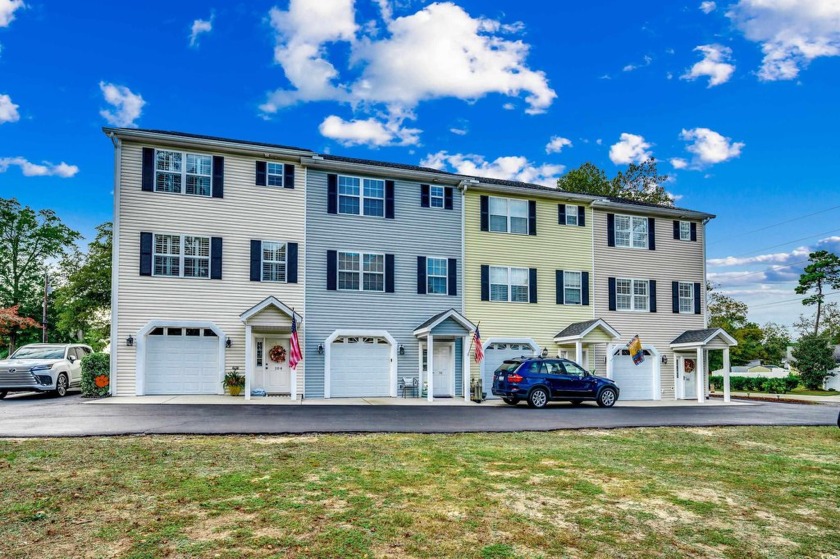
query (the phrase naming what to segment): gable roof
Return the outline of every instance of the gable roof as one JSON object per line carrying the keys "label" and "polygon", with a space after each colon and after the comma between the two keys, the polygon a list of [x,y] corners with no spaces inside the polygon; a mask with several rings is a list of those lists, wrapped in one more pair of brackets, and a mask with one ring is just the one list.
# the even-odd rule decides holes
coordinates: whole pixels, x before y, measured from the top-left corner
{"label": "gable roof", "polygon": [[574,323],[569,325],[554,337],[554,341],[567,340],[571,340],[584,337],[595,329],[600,328],[616,339],[620,337],[620,333],[601,318],[592,320]]}
{"label": "gable roof", "polygon": [[430,332],[438,325],[448,319],[451,318],[463,326],[465,330],[470,331],[475,330],[476,326],[460,313],[453,308],[452,308],[437,314],[428,319],[414,330],[414,335],[419,336]]}
{"label": "gable roof", "polygon": [[728,345],[732,346],[737,345],[737,341],[721,328],[709,328],[697,330],[687,330],[671,342],[670,346],[681,345],[705,345],[711,341],[714,337],[721,337]]}
{"label": "gable roof", "polygon": [[272,306],[290,317],[294,316],[298,323],[302,322],[302,316],[273,296],[269,296],[256,305],[241,314],[240,319],[244,322],[256,315],[268,307]]}

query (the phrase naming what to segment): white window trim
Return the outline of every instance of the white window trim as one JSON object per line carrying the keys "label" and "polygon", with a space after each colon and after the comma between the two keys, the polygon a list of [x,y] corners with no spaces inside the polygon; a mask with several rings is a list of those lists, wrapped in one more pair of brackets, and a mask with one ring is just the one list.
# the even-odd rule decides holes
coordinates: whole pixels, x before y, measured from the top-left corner
{"label": "white window trim", "polygon": [[[650,312],[650,300],[651,296],[650,291],[650,280],[646,279],[630,278],[616,278],[616,291],[615,295],[616,299],[616,312]],[[618,281],[630,281],[630,308],[628,309],[619,308],[618,303]],[[641,296],[635,295],[635,285],[642,282],[647,284],[646,296],[647,300],[647,306],[643,309],[637,309],[635,303],[636,298]]]}
{"label": "white window trim", "polygon": [[[387,211],[386,207],[387,187],[386,180],[382,179],[345,174],[339,174],[336,179],[337,213],[340,215],[354,215],[366,217],[381,218],[385,218]],[[341,194],[340,189],[340,178],[343,177],[359,180],[359,192],[358,196],[354,195]],[[383,195],[380,199],[379,197],[365,196],[364,191],[364,180],[375,181],[379,181],[383,183]],[[359,198],[359,213],[350,213],[341,211],[341,205],[340,201],[342,196],[350,198]],[[364,202],[366,199],[375,200],[381,200],[383,204],[383,211],[381,215],[366,214],[364,210]]]}
{"label": "white window trim", "polygon": [[[530,235],[530,217],[529,213],[530,209],[529,200],[524,200],[516,198],[508,198],[496,196],[488,196],[488,232],[504,234],[523,235]],[[526,223],[525,232],[521,233],[516,232],[512,232],[511,225],[511,216],[510,205],[511,201],[525,204],[526,208],[526,214],[525,219]],[[495,214],[490,211],[490,205],[492,199],[503,200],[506,202],[506,229],[503,231],[497,231],[493,230],[491,224],[493,216],[502,216],[502,214]]]}
{"label": "white window trim", "polygon": [[[448,291],[449,285],[448,270],[449,262],[448,258],[435,256],[426,256],[426,294],[436,296],[446,296],[450,293]],[[443,277],[445,281],[445,291],[442,293],[431,293],[429,287],[429,280],[432,276],[429,272],[429,263],[432,259],[445,261],[445,267],[446,273],[442,276],[436,275],[433,277]]]}
{"label": "white window trim", "polygon": [[[158,233],[156,232],[152,234],[152,274],[154,277],[169,278],[178,278],[202,280],[208,280],[211,276],[212,254],[212,237],[208,236],[192,234]],[[208,240],[208,257],[185,255],[185,237],[202,238]],[[155,262],[157,256],[166,257],[177,257],[179,265],[179,275],[159,274],[155,273]],[[172,254],[156,253],[156,236],[164,236],[179,237],[179,255]],[[208,264],[207,268],[208,272],[206,277],[196,276],[188,276],[184,275],[185,263],[185,258],[190,258],[206,260]]]}
{"label": "white window trim", "polygon": [[[679,236],[681,241],[691,241],[691,222],[685,221],[680,221],[679,231],[680,235]],[[685,231],[685,236],[683,235]]]}
{"label": "white window trim", "polygon": [[[266,186],[272,188],[285,188],[285,164],[274,161],[267,161],[266,164]],[[280,173],[271,173],[269,169],[271,165],[280,165]],[[270,181],[271,177],[279,177],[280,181],[280,184],[271,184]]]}
{"label": "white window trim", "polygon": [[[153,189],[155,193],[211,198],[213,189],[213,156],[209,154],[167,149],[155,149],[154,160],[154,166]],[[181,192],[170,192],[163,190],[158,190],[157,185],[157,179],[158,173],[173,174],[179,174],[172,171],[166,171],[158,170],[157,165],[157,157],[159,152],[179,153],[181,156]],[[210,180],[210,191],[207,195],[198,193],[190,194],[186,193],[186,180],[189,175],[202,177],[209,176]],[[202,157],[210,157],[210,175],[201,175],[193,173],[187,173],[187,155]]]}
{"label": "white window trim", "polygon": [[[693,282],[678,282],[678,296],[679,314],[694,314],[695,304],[694,298],[695,294],[694,286]],[[687,298],[682,296],[681,291],[683,286],[689,286],[690,297]],[[683,310],[682,305],[682,301],[687,299],[690,303],[689,306],[689,310]]]}
{"label": "white window trim", "polygon": [[[525,268],[514,266],[498,266],[490,265],[488,270],[489,302],[502,303],[506,303],[525,304],[530,303],[530,272],[529,268]],[[526,273],[526,283],[523,285],[527,288],[528,296],[525,301],[512,301],[512,284],[511,282],[512,270],[524,270]],[[492,289],[493,285],[503,285],[501,284],[494,284],[492,281],[492,272],[493,268],[502,269],[506,270],[507,274],[507,278],[506,282],[507,288],[507,299],[503,300],[494,300],[492,297]],[[516,285],[521,288],[522,285]]]}
{"label": "white window trim", "polygon": [[[260,281],[270,283],[287,283],[288,275],[288,242],[282,241],[261,240],[260,251]],[[266,261],[264,257],[265,254],[264,249],[264,243],[277,243],[283,245],[285,249],[284,254],[285,254],[285,258],[283,262],[284,266],[283,280],[266,280],[264,274],[264,265]],[[269,263],[279,263],[281,261],[269,260]]]}
{"label": "white window trim", "polygon": [[[387,259],[385,253],[373,252],[366,252],[346,249],[336,251],[336,288],[339,291],[352,292],[377,293],[386,293]],[[356,273],[359,277],[359,289],[340,288],[340,275],[342,271],[339,266],[340,258],[341,254],[359,254],[359,271],[343,271],[343,273]],[[381,256],[383,263],[383,272],[364,272],[364,256]],[[383,275],[382,290],[376,290],[364,289],[364,273]]]}
{"label": "white window trim", "polygon": [[[430,185],[429,190],[429,208],[443,209],[445,208],[446,190],[444,186],[436,185]],[[440,189],[440,196],[435,196],[433,191],[437,188]],[[438,206],[434,205],[434,199],[440,199],[440,205]]]}
{"label": "white window trim", "polygon": [[[641,216],[637,216],[622,214],[615,214],[614,236],[615,246],[621,248],[643,249],[645,250],[649,249],[650,243],[649,237],[650,233],[648,226],[648,218]],[[618,239],[618,217],[627,218],[630,220],[629,236],[629,245],[619,244]],[[643,246],[636,246],[634,243],[634,231],[633,224],[635,220],[640,220],[644,223],[645,229],[645,242]]]}
{"label": "white window trim", "polygon": [[[581,271],[565,271],[563,275],[563,298],[564,304],[569,305],[583,305],[582,297],[583,291],[583,276]],[[579,303],[569,303],[566,294],[566,289],[576,289],[579,293]],[[570,273],[576,274],[580,277],[580,282],[578,287],[570,287],[566,284]]]}
{"label": "white window trim", "polygon": [[[566,205],[565,212],[565,225],[570,226],[579,226],[579,205]],[[570,217],[574,217],[574,223],[569,222]],[[569,212],[571,208],[573,211]]]}

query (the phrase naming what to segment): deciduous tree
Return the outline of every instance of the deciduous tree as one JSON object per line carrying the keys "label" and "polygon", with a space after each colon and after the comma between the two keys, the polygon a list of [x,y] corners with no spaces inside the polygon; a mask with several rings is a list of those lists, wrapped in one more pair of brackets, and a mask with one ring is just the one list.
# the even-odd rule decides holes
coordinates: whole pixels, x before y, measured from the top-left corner
{"label": "deciduous tree", "polygon": [[559,179],[557,185],[559,189],[572,192],[614,197],[666,206],[673,206],[673,200],[662,185],[667,182],[669,176],[658,174],[656,159],[650,158],[640,164],[631,163],[625,172],[619,171],[615,177],[608,179],[605,172],[591,162],[587,162],[575,169],[570,170]]}
{"label": "deciduous tree", "polygon": [[836,366],[833,355],[833,348],[824,336],[809,334],[800,338],[792,354],[796,362],[796,367],[799,371],[802,382],[809,390],[818,390],[823,388],[823,384],[826,378],[833,375],[830,370]]}

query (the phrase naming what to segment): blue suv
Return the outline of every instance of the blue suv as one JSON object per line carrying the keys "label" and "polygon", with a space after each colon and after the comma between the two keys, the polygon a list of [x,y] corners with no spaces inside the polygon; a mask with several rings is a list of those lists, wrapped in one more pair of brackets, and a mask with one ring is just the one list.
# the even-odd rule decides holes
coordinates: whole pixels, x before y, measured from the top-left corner
{"label": "blue suv", "polygon": [[525,399],[531,408],[544,408],[549,401],[569,401],[573,404],[579,404],[586,400],[595,401],[601,407],[612,407],[619,398],[619,388],[612,380],[593,375],[575,363],[566,359],[550,358],[522,358],[507,359],[494,373],[492,394],[499,396],[509,405],[515,405]]}

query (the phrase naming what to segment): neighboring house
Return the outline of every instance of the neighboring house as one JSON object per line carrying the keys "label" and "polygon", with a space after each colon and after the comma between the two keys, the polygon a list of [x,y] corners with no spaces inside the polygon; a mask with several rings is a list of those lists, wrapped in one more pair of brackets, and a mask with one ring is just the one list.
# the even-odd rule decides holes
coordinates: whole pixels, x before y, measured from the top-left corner
{"label": "neighboring house", "polygon": [[840,391],[840,345],[836,345],[834,348],[834,359],[837,366],[831,371],[835,374],[826,378],[824,384],[824,388],[827,390],[835,390]]}

